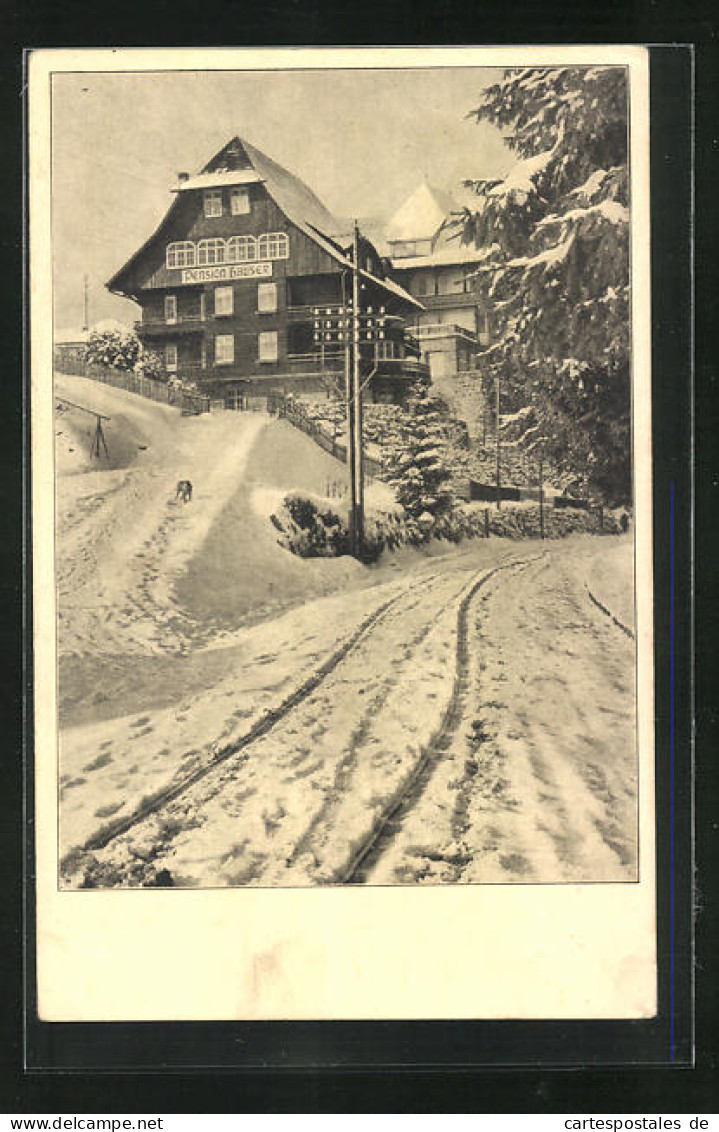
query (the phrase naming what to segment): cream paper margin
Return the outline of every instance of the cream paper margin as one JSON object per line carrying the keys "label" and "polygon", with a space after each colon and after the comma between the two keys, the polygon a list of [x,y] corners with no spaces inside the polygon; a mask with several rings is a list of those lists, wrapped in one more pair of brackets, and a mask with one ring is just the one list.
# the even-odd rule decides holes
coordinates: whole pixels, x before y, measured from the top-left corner
{"label": "cream paper margin", "polygon": [[[29,152],[32,452],[37,899],[37,958],[39,1015],[46,1021],[430,1018],[645,1018],[656,1013],[652,590],[648,52],[636,46],[530,47],[505,48],[233,49],[47,49],[29,54]],[[564,65],[572,63],[626,65],[630,74],[632,200],[633,376],[640,781],[640,884],[511,885],[373,888],[59,892],[57,888],[56,680],[53,521],[52,274],[50,158],[50,75],[64,71],[190,70]]]}

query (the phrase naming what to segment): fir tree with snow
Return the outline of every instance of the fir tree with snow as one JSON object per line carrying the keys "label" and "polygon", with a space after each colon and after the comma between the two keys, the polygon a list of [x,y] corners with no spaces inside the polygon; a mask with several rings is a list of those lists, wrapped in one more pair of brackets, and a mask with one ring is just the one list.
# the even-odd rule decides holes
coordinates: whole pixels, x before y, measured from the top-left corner
{"label": "fir tree with snow", "polygon": [[446,406],[442,399],[431,393],[427,383],[417,382],[407,401],[407,415],[388,458],[388,478],[395,488],[397,499],[411,517],[419,521],[429,530],[437,517],[447,513],[454,505],[454,496],[448,484],[451,474],[448,459],[446,436]]}
{"label": "fir tree with snow", "polygon": [[511,69],[484,91],[480,105],[469,116],[495,124],[519,160],[504,179],[465,182],[479,197],[479,206],[461,216],[462,238],[488,249],[475,281],[492,320],[492,345],[479,357],[489,385],[499,376],[509,408],[526,407],[527,449],[538,451],[563,474],[611,501],[625,501],[631,496],[629,231],[627,149],[627,89],[624,69],[611,67]]}

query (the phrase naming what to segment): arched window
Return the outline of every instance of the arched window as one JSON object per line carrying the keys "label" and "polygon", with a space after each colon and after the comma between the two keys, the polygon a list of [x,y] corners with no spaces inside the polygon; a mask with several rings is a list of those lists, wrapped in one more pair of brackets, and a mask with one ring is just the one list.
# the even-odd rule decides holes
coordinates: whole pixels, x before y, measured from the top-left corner
{"label": "arched window", "polygon": [[219,238],[212,238],[199,241],[197,249],[197,264],[200,266],[205,266],[217,264],[221,264],[225,262],[225,241]]}
{"label": "arched window", "polygon": [[195,266],[195,247],[194,243],[187,241],[170,243],[166,249],[166,268],[172,269]]}
{"label": "arched window", "polygon": [[257,244],[254,236],[236,236],[231,238],[227,241],[226,250],[226,263],[238,263],[257,260]]}
{"label": "arched window", "polygon": [[287,235],[283,233],[271,233],[260,236],[258,243],[258,258],[261,260],[266,260],[286,259],[289,255],[289,241]]}

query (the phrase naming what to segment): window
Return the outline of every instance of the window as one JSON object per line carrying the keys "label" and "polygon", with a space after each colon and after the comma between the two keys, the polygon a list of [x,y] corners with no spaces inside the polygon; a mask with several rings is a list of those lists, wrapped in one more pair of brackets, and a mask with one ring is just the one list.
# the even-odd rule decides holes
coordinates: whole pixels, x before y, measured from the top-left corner
{"label": "window", "polygon": [[214,292],[214,311],[216,316],[231,315],[233,312],[233,287],[217,287]]}
{"label": "window", "polygon": [[252,236],[236,236],[231,238],[227,241],[226,250],[226,262],[231,263],[238,263],[257,260],[257,247],[255,238]]}
{"label": "window", "polygon": [[168,371],[176,371],[178,363],[178,350],[176,344],[168,343],[165,347],[165,366]]}
{"label": "window", "polygon": [[215,336],[215,358],[216,364],[232,364],[234,361],[234,336],[229,334]]}
{"label": "window", "polygon": [[164,307],[165,321],[169,323],[175,323],[177,320],[177,296],[173,294],[169,294],[165,296],[164,303]]}
{"label": "window", "polygon": [[192,242],[186,241],[170,243],[166,249],[166,268],[173,269],[185,267],[191,267],[195,265],[195,246]]}
{"label": "window", "polygon": [[278,358],[278,336],[276,331],[261,332],[258,337],[258,354],[260,362],[275,362]]}
{"label": "window", "polygon": [[204,194],[204,214],[206,218],[221,217],[223,212],[222,203],[222,190],[207,190]]}
{"label": "window", "polygon": [[286,259],[289,255],[289,241],[287,235],[283,233],[270,233],[260,236],[258,243],[258,259],[265,260]]}
{"label": "window", "polygon": [[459,269],[451,269],[440,272],[438,279],[438,294],[447,294],[462,293],[464,289],[464,273]]}
{"label": "window", "polygon": [[225,244],[223,240],[218,238],[200,240],[198,248],[197,262],[199,266],[205,266],[217,264],[221,264],[225,262]]}
{"label": "window", "polygon": [[258,312],[263,313],[276,313],[278,305],[277,285],[273,283],[258,284]]}
{"label": "window", "polygon": [[430,272],[418,274],[416,277],[416,294],[419,296],[429,296],[435,293],[433,276]]}
{"label": "window", "polygon": [[399,258],[411,257],[417,255],[417,245],[415,241],[396,241],[391,244],[391,253],[394,257]]}
{"label": "window", "polygon": [[232,215],[243,215],[250,213],[250,199],[248,190],[239,188],[232,188],[230,198]]}

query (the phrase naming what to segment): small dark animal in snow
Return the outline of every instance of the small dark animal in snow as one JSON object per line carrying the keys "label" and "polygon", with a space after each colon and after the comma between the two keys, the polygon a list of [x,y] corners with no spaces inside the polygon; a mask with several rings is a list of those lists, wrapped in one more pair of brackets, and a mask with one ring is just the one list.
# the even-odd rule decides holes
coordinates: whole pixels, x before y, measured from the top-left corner
{"label": "small dark animal in snow", "polygon": [[193,488],[192,483],[188,480],[180,480],[177,485],[176,492],[176,499],[182,499],[183,503],[187,503],[191,501]]}

